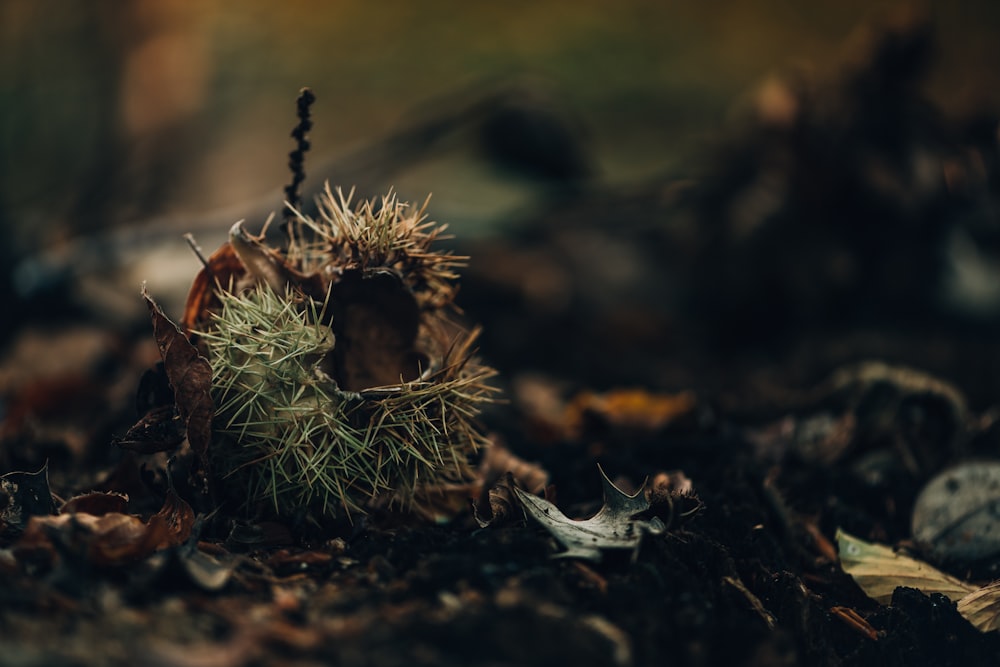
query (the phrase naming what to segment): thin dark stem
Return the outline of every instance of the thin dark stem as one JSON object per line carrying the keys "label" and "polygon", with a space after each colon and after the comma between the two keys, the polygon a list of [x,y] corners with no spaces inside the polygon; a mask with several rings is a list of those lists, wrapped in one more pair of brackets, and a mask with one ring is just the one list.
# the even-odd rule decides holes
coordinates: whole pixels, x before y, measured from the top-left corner
{"label": "thin dark stem", "polygon": [[305,179],[304,162],[305,154],[311,146],[307,138],[307,133],[312,129],[312,122],[310,116],[310,107],[315,101],[315,95],[307,86],[301,89],[297,101],[297,113],[298,123],[290,135],[297,141],[296,149],[289,153],[289,167],[292,173],[292,182],[284,189],[287,205],[284,210],[285,232],[291,237],[291,226],[294,215],[290,207],[299,208],[301,203],[299,187]]}

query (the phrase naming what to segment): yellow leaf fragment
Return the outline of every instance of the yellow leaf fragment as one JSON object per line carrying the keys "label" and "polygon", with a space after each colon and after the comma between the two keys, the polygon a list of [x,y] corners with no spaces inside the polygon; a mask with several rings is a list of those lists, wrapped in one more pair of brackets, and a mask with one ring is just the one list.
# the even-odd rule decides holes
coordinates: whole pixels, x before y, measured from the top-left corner
{"label": "yellow leaf fragment", "polygon": [[982,632],[987,632],[1000,629],[1000,581],[996,581],[970,593],[959,600],[957,604],[957,610],[974,626]]}
{"label": "yellow leaf fragment", "polygon": [[889,604],[896,588],[901,586],[919,589],[926,594],[938,592],[955,601],[961,600],[978,588],[946,574],[923,562],[898,553],[886,546],[866,542],[839,529],[836,536],[841,564],[844,571],[851,576],[867,595],[881,604]]}

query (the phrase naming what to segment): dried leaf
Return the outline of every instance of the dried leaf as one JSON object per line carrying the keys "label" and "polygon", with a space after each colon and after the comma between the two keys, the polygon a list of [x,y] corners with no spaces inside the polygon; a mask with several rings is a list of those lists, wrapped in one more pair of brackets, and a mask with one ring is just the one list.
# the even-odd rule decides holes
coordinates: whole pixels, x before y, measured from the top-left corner
{"label": "dried leaf", "polygon": [[194,525],[195,517],[194,512],[190,506],[174,492],[170,490],[167,494],[163,507],[154,515],[150,518],[149,525],[154,527],[160,524],[166,527],[166,531],[163,535],[162,540],[156,544],[155,549],[183,544],[190,536]]}
{"label": "dried leaf", "polygon": [[926,563],[898,553],[886,546],[869,543],[839,530],[836,536],[841,564],[844,571],[851,576],[867,595],[881,604],[889,604],[896,587],[909,587],[918,589],[927,594],[938,592],[955,602],[976,590],[975,586],[963,582],[932,567]]}
{"label": "dried leaf", "polygon": [[96,566],[114,566],[143,559],[157,550],[180,544],[189,538],[194,521],[194,513],[184,501],[170,492],[161,510],[145,522],[138,516],[114,512],[98,515],[86,513],[68,513],[56,516],[33,517],[18,544],[19,549],[33,550],[56,547],[57,551],[68,554],[72,557],[83,557]]}
{"label": "dried leaf", "polygon": [[993,630],[1000,630],[1000,580],[994,582],[968,594],[958,602],[958,612],[981,632],[989,632]]}
{"label": "dried leaf", "polygon": [[980,631],[987,632],[1000,629],[1000,581],[996,581],[972,592],[957,601],[957,611]]}
{"label": "dried leaf", "polygon": [[149,454],[165,451],[172,451],[183,442],[185,435],[185,429],[175,405],[171,404],[155,408],[146,413],[136,424],[131,427],[121,439],[116,439],[114,444],[123,449],[143,454]]}
{"label": "dried leaf", "polygon": [[217,286],[227,286],[237,282],[247,274],[246,269],[230,243],[226,242],[221,246],[208,258],[206,266],[197,274],[189,291],[181,324],[185,331],[189,332],[198,328],[198,324],[207,318],[210,312],[221,306],[217,292]]}
{"label": "dried leaf", "polygon": [[31,517],[50,515],[55,511],[55,506],[50,492],[46,464],[36,473],[13,472],[0,476],[0,513],[0,533],[9,530],[20,531],[25,529]]}
{"label": "dried leaf", "polygon": [[610,481],[599,465],[604,491],[604,504],[597,514],[587,520],[570,520],[551,503],[514,487],[514,491],[526,512],[548,530],[556,540],[567,549],[556,557],[572,557],[600,561],[603,549],[630,549],[637,554],[643,533],[660,534],[667,530],[664,524],[657,516],[648,521],[631,518],[651,507],[645,495],[645,483],[635,495],[630,496],[624,493]]}
{"label": "dried leaf", "polygon": [[67,501],[60,509],[61,514],[79,513],[90,514],[97,516],[112,513],[124,513],[128,507],[129,497],[121,493],[107,492],[92,492],[74,497]]}
{"label": "dried leaf", "polygon": [[912,520],[912,530],[915,539],[928,544],[938,557],[959,560],[971,560],[990,557],[1000,552],[1000,463],[980,461],[957,466],[938,475],[927,484],[916,500]]}
{"label": "dried leaf", "polygon": [[482,499],[478,505],[473,499],[469,500],[473,513],[474,519],[482,529],[492,525],[498,525],[515,516],[514,509],[516,505],[514,493],[515,481],[512,473],[508,472],[499,479],[493,486],[488,489],[485,507],[489,508],[489,514],[484,517],[481,511]]}
{"label": "dried leaf", "polygon": [[586,424],[595,418],[606,424],[616,427],[650,432],[659,430],[678,418],[691,412],[697,405],[695,395],[688,391],[675,394],[656,394],[641,390],[616,390],[601,394],[584,392],[575,397],[567,409],[566,421],[568,430],[576,435],[582,433]]}
{"label": "dried leaf", "polygon": [[185,428],[189,443],[203,464],[207,466],[207,452],[211,436],[211,424],[215,409],[211,394],[212,369],[208,361],[203,357],[174,323],[170,321],[160,308],[149,296],[144,287],[142,295],[150,310],[155,337],[169,382],[173,389],[178,412]]}

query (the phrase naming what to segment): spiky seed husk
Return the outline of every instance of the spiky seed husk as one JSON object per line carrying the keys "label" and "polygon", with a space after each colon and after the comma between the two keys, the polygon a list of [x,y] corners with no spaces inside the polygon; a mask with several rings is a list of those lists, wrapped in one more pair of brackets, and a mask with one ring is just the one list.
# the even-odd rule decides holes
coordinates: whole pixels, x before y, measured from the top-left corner
{"label": "spiky seed husk", "polygon": [[475,334],[457,333],[440,311],[452,301],[454,269],[464,259],[437,253],[428,248],[444,229],[425,223],[423,209],[412,211],[389,195],[376,208],[370,201],[350,212],[349,197],[334,198],[328,187],[318,221],[299,215],[300,225],[288,251],[288,263],[301,272],[328,275],[331,284],[346,270],[392,269],[410,289],[421,310],[421,342],[434,364],[416,380],[360,391],[343,391],[325,371],[324,361],[337,344],[329,324],[330,292],[321,304],[290,285],[282,294],[260,283],[249,290],[220,290],[221,309],[200,333],[214,370],[213,397],[218,407],[213,468],[238,495],[245,497],[248,509],[260,509],[263,503],[279,516],[306,511],[334,517],[362,512],[376,497],[407,505],[418,490],[471,478],[469,456],[486,443],[475,422],[482,404],[492,400],[493,389],[486,382],[495,373],[470,357]]}

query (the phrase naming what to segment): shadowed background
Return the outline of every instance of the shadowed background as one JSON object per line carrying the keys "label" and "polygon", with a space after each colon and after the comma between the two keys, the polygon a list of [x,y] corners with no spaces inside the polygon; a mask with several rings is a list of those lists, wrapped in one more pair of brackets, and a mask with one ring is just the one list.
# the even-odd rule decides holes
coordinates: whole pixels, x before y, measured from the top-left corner
{"label": "shadowed background", "polygon": [[[474,258],[461,304],[488,328],[484,344],[494,356],[545,366],[558,357],[577,378],[663,379],[666,375],[647,361],[653,353],[670,369],[686,361],[661,352],[694,337],[710,353],[753,340],[781,347],[807,325],[825,331],[836,321],[897,323],[929,312],[925,304],[959,300],[942,286],[960,259],[992,252],[959,288],[961,298],[979,298],[977,317],[1000,321],[994,277],[1000,276],[995,172],[1000,76],[993,65],[1000,10],[988,1],[907,6],[844,2],[808,6],[783,1],[697,4],[676,2],[408,3],[133,0],[84,3],[8,0],[0,8],[0,216],[6,307],[44,319],[63,312],[64,299],[120,324],[143,313],[136,288],[143,279],[174,314],[199,264],[180,239],[190,230],[209,253],[238,218],[254,231],[281,205],[296,97],[302,85],[315,91],[306,198],[326,181],[373,197],[393,186],[403,200],[421,201],[431,192],[430,217],[448,224]],[[613,345],[604,364],[576,364],[577,356]]]}
{"label": "shadowed background", "polygon": [[[459,107],[492,86],[524,81],[578,131],[601,179],[618,185],[685,168],[738,104],[768,75],[794,67],[821,71],[842,58],[859,26],[883,9],[862,1],[809,6],[775,0],[753,3],[605,2],[421,3],[305,2],[137,0],[66,4],[52,0],[7,0],[0,9],[0,203],[8,245],[17,254],[80,232],[176,212],[195,213],[233,205],[284,185],[296,91],[309,84],[317,95],[310,168],[325,157],[345,155],[409,123],[415,115],[432,116]],[[1000,89],[992,63],[1000,12],[992,2],[930,3],[939,51],[926,88],[950,112],[996,104]],[[524,185],[471,160],[444,158],[464,150],[460,144],[422,156],[422,164],[393,179],[404,197],[422,198],[429,190],[454,227],[465,234],[466,222],[493,222],[525,198]]]}

